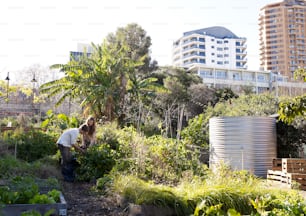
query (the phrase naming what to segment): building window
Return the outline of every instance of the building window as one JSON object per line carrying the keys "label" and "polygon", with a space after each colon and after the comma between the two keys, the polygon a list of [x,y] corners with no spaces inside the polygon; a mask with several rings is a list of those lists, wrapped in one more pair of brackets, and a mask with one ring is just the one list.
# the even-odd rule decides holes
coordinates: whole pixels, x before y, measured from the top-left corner
{"label": "building window", "polygon": [[205,45],[199,45],[200,50],[201,49],[205,49]]}
{"label": "building window", "polygon": [[223,48],[218,47],[217,50],[218,51],[223,51]]}
{"label": "building window", "polygon": [[217,54],[217,58],[223,58],[223,55],[221,54]]}
{"label": "building window", "polygon": [[266,81],[265,80],[265,76],[263,75],[258,75],[257,77],[257,81],[262,82]]}
{"label": "building window", "polygon": [[225,79],[226,77],[226,72],[224,71],[216,71],[216,78],[219,79]]}
{"label": "building window", "polygon": [[205,59],[200,59],[199,62],[205,64]]}
{"label": "building window", "polygon": [[205,39],[203,38],[199,38],[200,43],[201,42],[205,42]]}
{"label": "building window", "polygon": [[223,65],[223,62],[221,61],[217,61],[218,66],[219,65]]}
{"label": "building window", "polygon": [[213,73],[214,72],[210,71],[201,70],[199,73],[200,76],[202,77],[209,78],[213,78]]}
{"label": "building window", "polygon": [[213,49],[216,47],[212,46],[210,47]]}
{"label": "building window", "polygon": [[241,80],[240,75],[239,73],[234,73],[233,76],[233,80]]}
{"label": "building window", "polygon": [[218,40],[217,39],[217,44],[222,44],[222,41]]}

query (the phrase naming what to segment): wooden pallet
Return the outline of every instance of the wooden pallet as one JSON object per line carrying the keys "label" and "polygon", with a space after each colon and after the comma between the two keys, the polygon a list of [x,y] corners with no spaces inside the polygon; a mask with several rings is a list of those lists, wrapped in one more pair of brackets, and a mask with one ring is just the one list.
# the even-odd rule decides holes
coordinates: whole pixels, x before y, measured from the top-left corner
{"label": "wooden pallet", "polygon": [[268,170],[267,173],[267,180],[277,181],[283,183],[287,183],[287,174],[279,170]]}
{"label": "wooden pallet", "polygon": [[290,158],[277,158],[272,160],[272,170],[268,170],[267,173],[267,180],[274,181],[284,184],[284,186],[292,188],[296,188],[298,184],[299,185],[299,189],[304,190],[306,190],[306,159]]}

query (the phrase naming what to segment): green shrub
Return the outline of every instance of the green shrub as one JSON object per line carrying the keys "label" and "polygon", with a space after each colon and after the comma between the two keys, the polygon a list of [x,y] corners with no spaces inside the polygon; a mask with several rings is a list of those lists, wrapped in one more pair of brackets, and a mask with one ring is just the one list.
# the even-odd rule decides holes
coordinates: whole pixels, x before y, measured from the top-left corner
{"label": "green shrub", "polygon": [[27,132],[15,134],[14,137],[15,142],[17,142],[17,157],[23,160],[30,162],[40,159],[48,155],[53,155],[57,152],[56,139],[55,137],[51,136],[44,132],[36,130],[32,130]]}
{"label": "green shrub", "polygon": [[112,149],[106,144],[97,144],[87,149],[86,153],[77,155],[77,159],[80,165],[76,170],[77,175],[77,179],[81,181],[88,181],[97,179],[101,177],[105,174],[109,173],[115,164],[114,153]]}

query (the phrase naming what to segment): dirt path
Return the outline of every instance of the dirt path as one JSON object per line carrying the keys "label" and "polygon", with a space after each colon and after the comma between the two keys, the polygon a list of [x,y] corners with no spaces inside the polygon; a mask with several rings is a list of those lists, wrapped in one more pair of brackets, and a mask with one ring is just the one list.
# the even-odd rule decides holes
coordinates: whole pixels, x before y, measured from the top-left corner
{"label": "dirt path", "polygon": [[107,197],[96,193],[91,189],[94,185],[90,183],[71,183],[63,182],[62,185],[63,194],[67,203],[67,215],[70,216],[127,216],[128,214],[126,207],[120,205],[118,200],[114,197]]}

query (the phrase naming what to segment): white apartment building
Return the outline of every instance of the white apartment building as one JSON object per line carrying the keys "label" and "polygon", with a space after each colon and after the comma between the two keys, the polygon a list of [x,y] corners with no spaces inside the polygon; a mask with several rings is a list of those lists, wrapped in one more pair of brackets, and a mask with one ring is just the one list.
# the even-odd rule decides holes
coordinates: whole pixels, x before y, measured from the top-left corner
{"label": "white apartment building", "polygon": [[252,89],[254,93],[275,92],[275,96],[286,95],[293,96],[305,94],[306,92],[306,83],[291,81],[288,77],[275,72],[273,72],[266,70],[247,70],[247,51],[246,38],[242,38],[238,37],[226,28],[216,26],[187,32],[183,33],[182,37],[173,43],[172,60],[173,67],[182,67],[193,73],[198,74],[203,80],[203,82],[209,86],[217,88],[231,88],[233,91],[240,92],[247,88]]}
{"label": "white apartment building", "polygon": [[200,63],[200,64],[212,67],[222,67],[232,69],[236,69],[238,68],[243,69],[247,69],[247,51],[246,38],[242,38],[237,36],[229,30],[223,27],[216,26],[214,27],[204,28],[202,29],[184,32],[182,37],[177,40],[173,43],[172,60],[172,65],[178,67],[188,67],[195,63]]}

